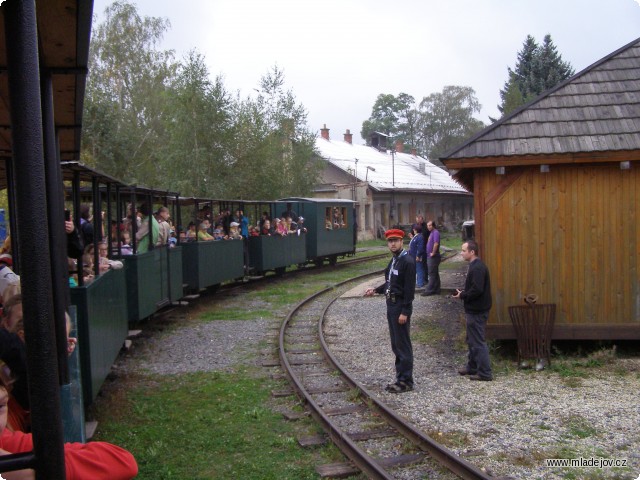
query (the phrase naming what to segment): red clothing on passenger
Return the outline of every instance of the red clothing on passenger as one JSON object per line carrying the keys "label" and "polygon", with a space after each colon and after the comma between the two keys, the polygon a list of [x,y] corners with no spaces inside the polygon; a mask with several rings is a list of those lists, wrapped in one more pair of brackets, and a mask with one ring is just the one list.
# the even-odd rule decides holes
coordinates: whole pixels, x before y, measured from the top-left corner
{"label": "red clothing on passenger", "polygon": [[[79,443],[65,443],[64,447],[65,457],[66,476],[67,480],[128,480],[134,478],[138,472],[137,464],[132,454],[117,446],[104,442],[90,442],[85,444]],[[18,453],[29,452],[33,450],[32,435],[21,432],[12,432],[5,428],[0,437],[0,448],[11,453]]]}

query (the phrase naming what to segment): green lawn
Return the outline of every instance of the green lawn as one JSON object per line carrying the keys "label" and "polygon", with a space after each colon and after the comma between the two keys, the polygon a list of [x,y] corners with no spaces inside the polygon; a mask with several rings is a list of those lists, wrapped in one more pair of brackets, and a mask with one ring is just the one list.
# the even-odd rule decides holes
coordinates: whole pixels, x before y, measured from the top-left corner
{"label": "green lawn", "polygon": [[[188,479],[304,479],[319,478],[315,471],[316,465],[345,460],[333,445],[305,449],[299,447],[296,438],[320,432],[316,422],[309,418],[293,422],[285,421],[279,411],[302,409],[296,397],[272,398],[271,391],[287,388],[287,381],[271,379],[271,369],[238,366],[233,372],[213,372],[173,375],[135,374],[119,373],[117,380],[108,382],[91,410],[99,425],[95,440],[109,441],[130,450],[138,461],[141,480]],[[271,279],[233,294],[204,295],[189,309],[190,313],[146,326],[157,334],[171,332],[184,325],[221,320],[249,320],[263,318],[282,320],[285,314],[305,296],[358,274],[383,269],[388,259],[384,258],[365,265],[321,269],[313,273]],[[275,347],[276,341],[265,339],[265,344]]]}

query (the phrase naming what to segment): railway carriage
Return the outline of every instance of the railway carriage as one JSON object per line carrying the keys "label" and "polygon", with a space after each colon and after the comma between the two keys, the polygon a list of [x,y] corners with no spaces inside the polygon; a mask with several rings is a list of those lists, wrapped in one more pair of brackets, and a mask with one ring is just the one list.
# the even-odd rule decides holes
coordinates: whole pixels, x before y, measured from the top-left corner
{"label": "railway carriage", "polygon": [[354,202],[349,200],[335,199],[291,197],[279,200],[285,205],[290,205],[298,215],[304,217],[304,225],[308,231],[306,236],[307,260],[320,266],[326,259],[332,265],[336,263],[338,257],[353,254],[355,250]]}

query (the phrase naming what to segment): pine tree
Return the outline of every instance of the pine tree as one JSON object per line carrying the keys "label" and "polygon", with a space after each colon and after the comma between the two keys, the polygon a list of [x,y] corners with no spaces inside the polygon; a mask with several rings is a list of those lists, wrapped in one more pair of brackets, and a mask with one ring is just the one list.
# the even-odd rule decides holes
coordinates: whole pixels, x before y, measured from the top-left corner
{"label": "pine tree", "polygon": [[500,91],[501,103],[498,107],[503,116],[536,97],[574,74],[574,70],[569,62],[563,61],[549,34],[544,37],[542,45],[538,45],[533,36],[528,35],[524,41],[522,50],[518,52],[515,69],[508,68],[508,79]]}

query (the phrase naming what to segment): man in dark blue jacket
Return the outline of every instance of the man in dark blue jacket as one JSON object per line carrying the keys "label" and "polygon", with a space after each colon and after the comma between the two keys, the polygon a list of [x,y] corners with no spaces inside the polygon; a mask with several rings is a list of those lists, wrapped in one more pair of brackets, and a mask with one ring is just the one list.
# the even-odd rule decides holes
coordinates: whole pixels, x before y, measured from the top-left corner
{"label": "man in dark blue jacket", "polygon": [[469,351],[467,366],[459,370],[460,375],[468,375],[470,380],[490,381],[493,379],[492,375],[488,348],[485,339],[485,329],[490,309],[492,305],[489,270],[478,256],[478,244],[474,241],[468,241],[462,245],[462,258],[470,263],[465,283],[464,291],[457,289],[457,294],[452,297],[463,299],[466,319],[467,334],[466,339]]}
{"label": "man in dark blue jacket", "polygon": [[415,261],[403,247],[404,231],[397,229],[390,229],[385,232],[389,249],[393,256],[385,271],[385,283],[376,288],[368,288],[364,296],[371,296],[384,293],[386,297],[387,316],[393,353],[395,354],[396,382],[387,386],[386,390],[391,393],[401,393],[413,390],[413,355],[410,337],[410,323],[416,278]]}

